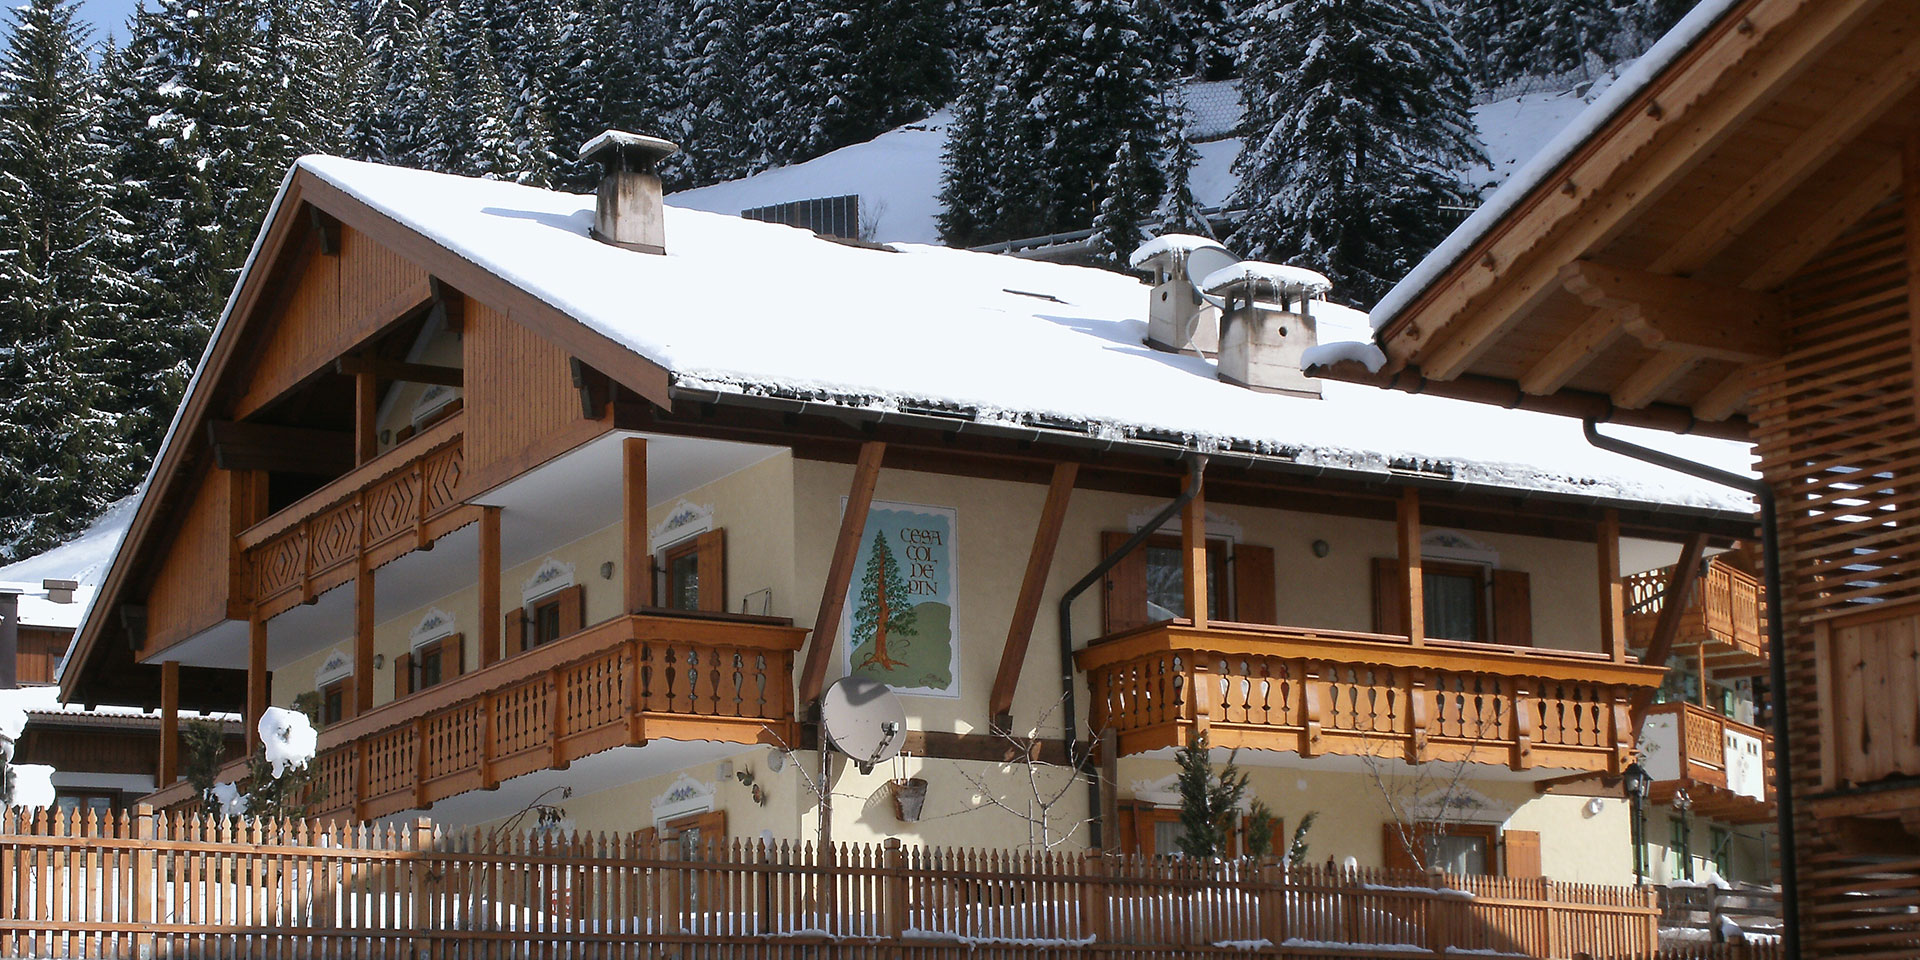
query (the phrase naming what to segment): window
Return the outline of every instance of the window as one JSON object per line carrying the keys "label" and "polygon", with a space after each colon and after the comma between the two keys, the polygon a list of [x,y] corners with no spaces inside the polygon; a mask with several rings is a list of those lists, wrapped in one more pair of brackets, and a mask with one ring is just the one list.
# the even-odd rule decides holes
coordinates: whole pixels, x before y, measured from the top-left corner
{"label": "window", "polygon": [[696,538],[669,550],[666,555],[664,565],[666,580],[665,606],[672,609],[685,610],[699,610],[700,591],[699,560]]}
{"label": "window", "polygon": [[413,651],[412,656],[417,676],[417,689],[424,689],[459,675],[462,671],[462,637],[457,633],[422,645]]}
{"label": "window", "polygon": [[[1509,646],[1532,646],[1530,576],[1524,571],[1497,569],[1478,564],[1422,560],[1423,614],[1427,638],[1474,642],[1489,642]],[[1408,632],[1402,617],[1402,576],[1398,558],[1382,557],[1373,559],[1374,633],[1403,636]]]}
{"label": "window", "polygon": [[[1181,542],[1178,536],[1154,536],[1119,562],[1106,576],[1103,612],[1103,634],[1112,634],[1187,615],[1184,606],[1184,566],[1181,560]],[[1207,541],[1206,571],[1209,618],[1236,622],[1277,623],[1273,549],[1215,539]],[[1133,535],[1119,530],[1102,533],[1102,556],[1111,555]]]}
{"label": "window", "polygon": [[[537,598],[527,605],[515,607],[506,613],[505,639],[509,655],[520,652],[573,635],[584,626],[584,591],[581,585],[575,584]],[[457,673],[458,669],[442,673],[449,676]]]}
{"label": "window", "polygon": [[559,639],[561,635],[561,599],[557,596],[534,604],[533,608],[532,625],[528,646],[535,647]]}
{"label": "window", "polygon": [[1486,568],[1475,565],[1426,561],[1422,563],[1424,608],[1427,637],[1467,641],[1482,641],[1486,640],[1485,591]]}
{"label": "window", "polygon": [[1710,855],[1715,872],[1721,877],[1730,881],[1733,879],[1732,856],[1733,833],[1728,829],[1723,827],[1711,827],[1710,832]]}
{"label": "window", "polygon": [[1448,831],[1433,838],[1429,867],[1449,873],[1467,875],[1483,875],[1489,873],[1492,848],[1492,838],[1486,834],[1474,833],[1470,834]]}
{"label": "window", "polygon": [[319,720],[323,726],[337,723],[347,718],[350,714],[348,706],[351,703],[347,687],[349,678],[343,678],[321,686],[319,693]]}
{"label": "window", "polygon": [[1690,825],[1684,817],[1674,817],[1669,820],[1668,864],[1670,879],[1693,879],[1694,874],[1690,838]]}
{"label": "window", "polygon": [[90,791],[61,791],[56,794],[55,805],[55,813],[64,818],[91,813],[96,816],[103,817],[113,812],[117,805],[117,793]]}
{"label": "window", "polygon": [[[1184,567],[1180,542],[1177,538],[1156,537],[1149,540],[1144,549],[1146,556],[1146,584],[1148,616],[1153,622],[1187,616],[1184,604]],[[1225,541],[1209,540],[1207,544],[1206,578],[1208,618],[1222,619],[1223,598],[1222,585],[1226,580],[1227,545]]]}
{"label": "window", "polygon": [[[1467,823],[1453,824],[1421,823],[1408,828],[1397,822],[1389,821],[1383,824],[1383,846],[1385,866],[1389,869],[1407,871],[1431,869],[1457,874],[1498,874],[1510,876],[1537,876],[1541,874],[1538,832],[1514,830],[1501,831],[1496,825]],[[1418,859],[1407,850],[1410,842],[1422,853]]]}
{"label": "window", "polygon": [[687,611],[722,612],[726,611],[724,530],[715,529],[667,546],[660,556],[656,572],[664,582],[660,585],[660,604],[669,609]]}

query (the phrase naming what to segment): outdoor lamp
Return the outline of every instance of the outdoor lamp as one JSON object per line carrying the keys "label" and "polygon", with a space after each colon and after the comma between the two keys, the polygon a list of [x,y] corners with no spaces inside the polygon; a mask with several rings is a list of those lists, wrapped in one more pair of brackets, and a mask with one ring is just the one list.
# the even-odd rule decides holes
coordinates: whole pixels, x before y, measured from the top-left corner
{"label": "outdoor lamp", "polygon": [[1693,860],[1691,849],[1691,833],[1690,812],[1692,805],[1690,797],[1685,790],[1677,790],[1671,804],[1679,817],[1679,846],[1681,855],[1683,875],[1688,880],[1694,879]]}
{"label": "outdoor lamp", "polygon": [[1653,779],[1640,762],[1636,760],[1627,767],[1623,774],[1623,787],[1627,798],[1637,804],[1644,801],[1650,790]]}
{"label": "outdoor lamp", "polygon": [[1627,767],[1622,776],[1623,789],[1631,808],[1630,823],[1636,885],[1644,883],[1648,865],[1646,856],[1645,837],[1645,813],[1644,804],[1654,779],[1637,760]]}

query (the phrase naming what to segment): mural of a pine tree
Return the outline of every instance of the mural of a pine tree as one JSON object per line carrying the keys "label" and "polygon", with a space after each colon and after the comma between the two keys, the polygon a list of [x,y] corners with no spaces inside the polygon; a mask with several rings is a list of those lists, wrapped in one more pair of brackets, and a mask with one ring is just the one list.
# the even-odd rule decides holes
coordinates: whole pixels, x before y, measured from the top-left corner
{"label": "mural of a pine tree", "polygon": [[916,635],[917,612],[908,601],[908,589],[895,557],[882,533],[876,532],[861,584],[859,603],[854,614],[853,633],[856,647],[871,645],[871,649],[856,667],[889,670],[906,664],[889,656],[889,642],[905,648],[911,644],[910,638]]}

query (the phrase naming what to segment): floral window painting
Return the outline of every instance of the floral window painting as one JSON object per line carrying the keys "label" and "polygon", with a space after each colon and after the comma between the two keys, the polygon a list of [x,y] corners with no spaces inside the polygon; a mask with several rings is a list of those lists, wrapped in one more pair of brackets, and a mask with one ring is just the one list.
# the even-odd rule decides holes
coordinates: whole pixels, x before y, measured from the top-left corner
{"label": "floral window painting", "polygon": [[848,597],[843,639],[848,655],[849,672],[877,679],[902,694],[944,697],[961,696],[956,666],[959,640],[956,634],[956,512],[950,508],[876,501],[870,507]]}

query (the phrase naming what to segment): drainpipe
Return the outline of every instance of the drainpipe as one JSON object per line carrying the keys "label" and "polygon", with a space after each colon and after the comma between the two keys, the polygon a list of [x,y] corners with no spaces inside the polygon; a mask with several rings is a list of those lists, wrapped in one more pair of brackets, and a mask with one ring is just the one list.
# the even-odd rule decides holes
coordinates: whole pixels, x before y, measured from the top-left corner
{"label": "drainpipe", "polygon": [[1774,772],[1778,839],[1781,865],[1782,937],[1786,960],[1801,960],[1798,924],[1797,860],[1790,769],[1789,728],[1784,700],[1786,688],[1785,648],[1778,552],[1776,504],[1773,490],[1764,481],[1720,469],[1599,433],[1593,419],[1582,421],[1586,439],[1597,448],[1752,494],[1759,501],[1765,587],[1769,606],[1770,708],[1775,747],[1776,768]]}
{"label": "drainpipe", "polygon": [[[1080,595],[1096,583],[1175,516],[1199,494],[1207,460],[1206,455],[1194,455],[1189,460],[1188,482],[1184,490],[1131,537],[1065,592],[1059,602],[1059,651],[1061,664],[1064,707],[1064,739],[1070,751],[1077,740],[1076,669],[1073,662],[1072,602]],[[1100,778],[1095,774],[1088,778],[1092,841],[1095,847],[1103,846],[1102,827],[1099,816],[1102,805]]]}

